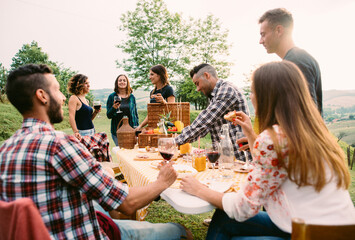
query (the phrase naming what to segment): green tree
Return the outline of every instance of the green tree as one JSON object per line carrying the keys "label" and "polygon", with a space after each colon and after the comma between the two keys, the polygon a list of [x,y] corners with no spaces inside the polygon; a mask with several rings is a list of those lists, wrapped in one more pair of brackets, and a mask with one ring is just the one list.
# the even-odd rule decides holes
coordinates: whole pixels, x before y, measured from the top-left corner
{"label": "green tree", "polygon": [[[230,69],[231,63],[225,60],[228,56],[231,45],[227,43],[228,30],[223,29],[218,18],[213,17],[210,13],[204,20],[199,19],[195,20],[191,18],[187,28],[189,32],[187,42],[188,43],[185,47],[185,55],[189,58],[189,62],[194,65],[198,65],[202,63],[207,63],[215,67],[219,78],[226,79],[230,74]],[[184,80],[179,82],[177,85],[177,97],[185,100],[194,103],[196,109],[203,109],[207,107],[208,103],[208,99],[200,92],[196,92],[196,88],[187,74]]]}
{"label": "green tree", "polygon": [[[65,96],[66,96],[68,101],[69,95],[67,89],[67,83],[71,76],[75,75],[77,72],[70,69],[71,68],[64,67],[62,63],[59,63],[49,60],[48,54],[42,51],[42,49],[35,40],[28,44],[24,44],[22,47],[15,55],[12,59],[11,70],[15,69],[26,64],[47,64],[53,71],[53,73],[57,79],[60,85],[60,89]],[[90,94],[91,98],[94,97]]]}
{"label": "green tree", "polygon": [[180,81],[177,85],[177,92],[176,90],[177,96],[177,100],[183,102],[188,102],[192,103],[195,107],[196,110],[200,110],[206,108],[207,106],[208,101],[206,96],[200,92],[196,92],[196,87],[192,81],[191,79],[184,81]]}
{"label": "green tree", "polygon": [[48,54],[43,52],[36,41],[33,41],[29,44],[24,44],[22,47],[15,55],[12,59],[11,67],[11,71],[23,65],[32,63],[35,64],[47,64],[49,63]]}
{"label": "green tree", "polygon": [[186,46],[188,55],[191,63],[195,65],[202,63],[207,63],[215,67],[219,77],[225,79],[229,77],[230,73],[230,68],[233,64],[225,60],[228,56],[231,45],[227,41],[228,34],[228,30],[222,28],[221,24],[219,19],[214,17],[211,13],[204,19],[199,19],[195,20],[190,18],[189,35],[191,39],[189,39],[189,45]]}
{"label": "green tree", "polygon": [[0,101],[2,102],[4,101],[5,93],[6,80],[8,75],[8,71],[7,70],[2,64],[1,62],[0,65]]}
{"label": "green tree", "polygon": [[156,64],[163,64],[167,69],[172,83],[187,74],[185,65],[189,63],[189,59],[183,54],[188,32],[183,23],[179,14],[171,14],[168,10],[163,0],[138,0],[135,11],[129,11],[121,17],[122,24],[119,30],[127,32],[127,39],[116,46],[129,56],[121,62],[116,61],[118,67],[122,67],[129,75],[134,83],[133,88],[136,89],[140,87],[147,89],[152,86],[148,78],[149,69]]}

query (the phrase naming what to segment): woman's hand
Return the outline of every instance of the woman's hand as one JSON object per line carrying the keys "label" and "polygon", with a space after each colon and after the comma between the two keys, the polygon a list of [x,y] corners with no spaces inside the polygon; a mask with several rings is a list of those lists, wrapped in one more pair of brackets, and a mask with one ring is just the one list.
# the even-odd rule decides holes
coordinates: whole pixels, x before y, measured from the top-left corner
{"label": "woman's hand", "polygon": [[96,114],[100,112],[101,112],[102,106],[101,108],[101,105],[99,109],[94,108],[94,113]]}
{"label": "woman's hand", "polygon": [[75,132],[74,135],[79,141],[80,141],[82,137],[81,136],[79,132]]}
{"label": "woman's hand", "polygon": [[192,176],[187,176],[183,178],[182,179],[180,184],[180,188],[186,192],[192,195],[197,195],[197,192],[207,187]]}
{"label": "woman's hand", "polygon": [[120,103],[118,101],[114,101],[113,106],[112,107],[116,109],[118,109],[120,107]]}
{"label": "woman's hand", "polygon": [[[236,125],[240,125],[244,134],[247,138],[248,142],[248,145],[243,145],[245,146],[241,147],[241,150],[245,150],[251,146],[253,146],[255,140],[257,136],[254,131],[252,125],[250,118],[250,117],[243,112],[241,111],[236,112],[236,114],[237,117],[234,119],[233,123],[236,127]],[[237,140],[237,143],[241,142],[245,142],[245,139],[243,138]]]}
{"label": "woman's hand", "polygon": [[166,103],[166,102],[161,94],[162,93],[158,93],[154,95],[151,95],[153,96],[151,97],[156,99],[156,102],[162,103]]}

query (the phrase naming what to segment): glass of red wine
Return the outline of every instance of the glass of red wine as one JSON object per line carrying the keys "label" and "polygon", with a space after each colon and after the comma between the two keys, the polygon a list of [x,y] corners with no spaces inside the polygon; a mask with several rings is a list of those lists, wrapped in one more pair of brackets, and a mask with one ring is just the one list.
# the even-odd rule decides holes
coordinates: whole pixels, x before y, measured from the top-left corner
{"label": "glass of red wine", "polygon": [[[118,103],[121,104],[122,98],[120,96],[116,95],[114,97],[114,103]],[[122,110],[121,112],[120,108],[119,106],[116,113],[122,113]]]}
{"label": "glass of red wine", "polygon": [[165,159],[163,160],[169,161],[171,160],[175,153],[177,148],[176,143],[174,138],[159,138],[158,141],[158,150],[163,158]]}
{"label": "glass of red wine", "polygon": [[207,143],[206,146],[205,150],[206,156],[209,162],[211,163],[212,167],[213,175],[208,179],[211,180],[216,180],[216,177],[214,173],[215,167],[215,165],[219,158],[221,154],[221,148],[219,143],[218,142],[214,142],[212,143]]}
{"label": "glass of red wine", "polygon": [[[93,102],[93,106],[95,110],[100,110],[101,106],[101,102],[98,100]],[[99,113],[97,114],[97,118],[100,118]]]}
{"label": "glass of red wine", "polygon": [[[243,167],[242,168],[246,170],[249,170],[250,168],[248,157],[244,150],[242,151],[243,150],[238,150],[244,155],[245,159],[245,163]],[[244,137],[243,133],[239,132],[237,132],[236,137],[237,135],[237,139],[239,139]],[[243,147],[245,145],[249,143],[247,142],[241,142],[239,143],[238,144],[239,148]]]}

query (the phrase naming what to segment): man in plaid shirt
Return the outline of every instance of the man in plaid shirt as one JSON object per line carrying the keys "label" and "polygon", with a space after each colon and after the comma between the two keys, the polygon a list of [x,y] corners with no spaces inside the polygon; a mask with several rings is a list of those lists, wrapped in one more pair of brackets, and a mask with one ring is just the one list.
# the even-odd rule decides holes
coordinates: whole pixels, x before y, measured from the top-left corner
{"label": "man in plaid shirt", "polygon": [[[131,216],[137,209],[147,205],[175,181],[177,175],[170,164],[165,165],[161,170],[155,183],[143,187],[129,188],[112,177],[106,172],[90,153],[76,138],[54,130],[53,124],[61,122],[63,118],[62,104],[64,104],[66,98],[60,91],[60,86],[49,67],[45,65],[28,64],[13,71],[8,75],[6,89],[7,97],[23,116],[24,120],[22,127],[0,147],[0,200],[8,202],[24,197],[32,199],[38,208],[45,224],[52,238],[57,239],[109,239],[100,227],[93,204],[93,200],[106,211],[114,214],[117,210]],[[119,236],[123,239],[179,239],[187,234],[183,226],[174,223],[156,224],[144,222],[117,220],[113,221],[109,218],[117,233],[115,237]]]}
{"label": "man in plaid shirt", "polygon": [[[223,124],[228,123],[230,131],[229,134],[233,145],[235,158],[245,161],[245,155],[241,152],[238,151],[238,146],[236,140],[236,132],[242,132],[240,125],[234,126],[231,122],[224,120],[224,115],[231,111],[242,111],[249,115],[249,111],[245,97],[239,90],[238,88],[231,83],[220,79],[218,79],[216,71],[210,64],[201,64],[190,70],[190,75],[196,87],[196,91],[200,91],[210,99],[210,103],[208,107],[199,114],[192,124],[184,128],[181,134],[175,139],[178,145],[181,145],[185,143],[195,141],[200,137],[204,137],[206,134],[211,133],[212,142],[220,142],[221,129]],[[249,159],[252,159],[250,154],[248,151]]]}

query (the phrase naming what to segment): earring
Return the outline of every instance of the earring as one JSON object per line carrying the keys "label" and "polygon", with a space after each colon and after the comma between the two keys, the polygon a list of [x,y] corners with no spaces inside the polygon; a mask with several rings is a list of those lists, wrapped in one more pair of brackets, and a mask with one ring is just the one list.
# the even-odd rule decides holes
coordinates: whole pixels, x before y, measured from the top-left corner
{"label": "earring", "polygon": [[47,101],[45,101],[44,103],[46,106],[47,102]]}

